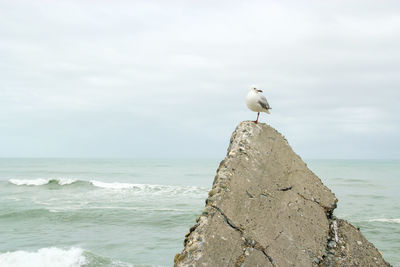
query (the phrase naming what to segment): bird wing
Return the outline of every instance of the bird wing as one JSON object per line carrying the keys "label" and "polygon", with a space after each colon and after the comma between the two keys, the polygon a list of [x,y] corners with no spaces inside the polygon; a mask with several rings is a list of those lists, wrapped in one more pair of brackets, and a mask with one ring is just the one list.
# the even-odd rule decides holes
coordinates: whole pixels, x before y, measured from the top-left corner
{"label": "bird wing", "polygon": [[271,109],[271,108],[267,100],[263,95],[258,95],[260,96],[260,100],[258,102],[261,106],[263,108],[268,110]]}

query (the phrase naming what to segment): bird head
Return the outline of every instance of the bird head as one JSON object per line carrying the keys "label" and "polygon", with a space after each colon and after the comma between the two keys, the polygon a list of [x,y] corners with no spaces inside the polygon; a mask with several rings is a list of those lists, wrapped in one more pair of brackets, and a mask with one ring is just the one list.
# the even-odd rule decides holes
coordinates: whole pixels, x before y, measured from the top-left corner
{"label": "bird head", "polygon": [[260,92],[264,92],[256,87],[258,87],[259,86],[253,85],[252,85],[250,90],[252,90],[258,93]]}

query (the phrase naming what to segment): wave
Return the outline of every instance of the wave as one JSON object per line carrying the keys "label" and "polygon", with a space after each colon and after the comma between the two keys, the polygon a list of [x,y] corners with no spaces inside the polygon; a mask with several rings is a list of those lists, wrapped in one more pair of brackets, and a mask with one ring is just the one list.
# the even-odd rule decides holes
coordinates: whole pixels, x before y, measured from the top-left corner
{"label": "wave", "polygon": [[110,183],[93,180],[89,182],[93,185],[93,186],[102,188],[111,189],[130,189],[134,188],[139,189],[144,187],[142,186],[147,186],[143,184],[138,184],[122,183],[114,182]]}
{"label": "wave", "polygon": [[37,179],[9,179],[8,181],[13,184],[16,185],[21,186],[19,185],[35,186],[39,186],[54,183],[54,184],[63,185],[68,185],[74,183],[78,181],[77,179],[64,178],[50,179],[39,178]]}
{"label": "wave", "polygon": [[367,221],[372,222],[383,222],[396,223],[400,223],[400,218],[389,219],[385,218],[380,218],[376,219],[371,219]]}
{"label": "wave", "polygon": [[86,258],[83,254],[83,250],[81,248],[77,248],[73,247],[66,250],[54,247],[48,248],[40,248],[37,252],[21,251],[8,252],[0,254],[0,266],[5,267],[25,267],[29,266],[34,267],[51,267],[55,266],[62,267],[77,267],[84,266],[87,262]]}
{"label": "wave", "polygon": [[96,187],[106,189],[133,189],[139,191],[146,191],[154,193],[158,192],[163,193],[172,192],[170,193],[187,192],[185,193],[203,191],[207,190],[206,188],[194,186],[184,186],[168,185],[146,184],[133,184],[129,183],[107,182],[103,182],[94,180],[90,180],[90,184]]}
{"label": "wave", "polygon": [[25,251],[21,250],[12,252],[8,252],[0,254],[0,267],[53,267],[55,266],[60,267],[94,267],[99,266],[122,267],[132,267],[132,264],[99,256],[95,254],[77,247],[72,247],[68,249],[62,249],[55,247],[50,247],[48,248],[42,248],[35,252]]}
{"label": "wave", "polygon": [[133,193],[146,194],[160,194],[183,195],[203,195],[208,192],[209,189],[205,187],[191,186],[164,185],[150,184],[136,184],[130,183],[110,182],[106,182],[95,180],[89,180],[91,181],[72,179],[66,178],[50,179],[46,179],[40,178],[38,179],[9,179],[8,182],[14,185],[19,186],[45,186],[50,185],[63,186],[78,185],[82,187],[92,187],[100,189],[109,190],[115,191],[126,190]]}

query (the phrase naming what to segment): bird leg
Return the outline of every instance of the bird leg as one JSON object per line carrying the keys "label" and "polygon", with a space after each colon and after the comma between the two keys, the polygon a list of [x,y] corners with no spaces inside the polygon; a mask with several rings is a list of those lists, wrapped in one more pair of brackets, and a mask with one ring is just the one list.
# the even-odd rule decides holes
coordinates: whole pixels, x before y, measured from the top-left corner
{"label": "bird leg", "polygon": [[258,120],[260,112],[258,112],[257,115],[257,119],[254,121],[253,122],[257,124],[258,122]]}

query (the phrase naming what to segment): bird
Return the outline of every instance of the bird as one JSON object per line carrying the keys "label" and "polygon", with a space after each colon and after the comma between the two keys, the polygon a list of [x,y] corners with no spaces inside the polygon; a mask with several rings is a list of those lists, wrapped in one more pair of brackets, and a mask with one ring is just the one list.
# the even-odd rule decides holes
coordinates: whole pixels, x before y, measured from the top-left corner
{"label": "bird", "polygon": [[255,112],[257,112],[257,119],[253,122],[257,124],[258,122],[260,112],[264,112],[268,114],[270,114],[270,110],[271,108],[266,98],[260,93],[264,92],[256,87],[258,86],[252,85],[247,95],[246,100],[247,107],[251,110]]}

